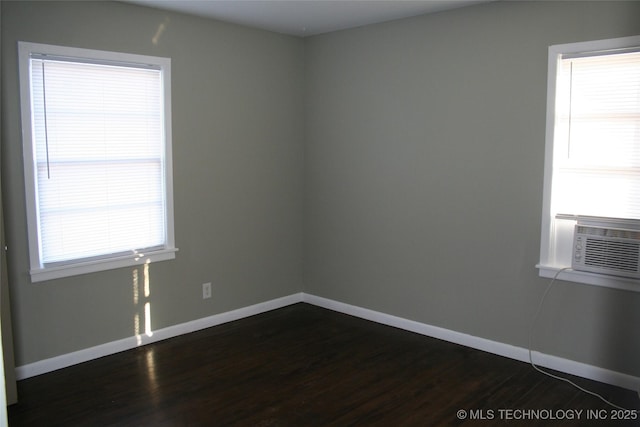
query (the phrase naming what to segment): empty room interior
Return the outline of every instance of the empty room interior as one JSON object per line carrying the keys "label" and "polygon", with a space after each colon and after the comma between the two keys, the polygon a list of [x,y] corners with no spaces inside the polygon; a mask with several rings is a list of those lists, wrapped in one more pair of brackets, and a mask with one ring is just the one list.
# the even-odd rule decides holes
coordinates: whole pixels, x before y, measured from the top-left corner
{"label": "empty room interior", "polygon": [[[640,275],[578,271],[574,241],[564,244],[563,235],[598,229],[577,213],[553,211],[550,132],[550,49],[609,39],[637,43],[630,56],[640,51],[640,1],[500,1],[466,2],[418,15],[321,32],[304,26],[295,34],[159,7],[139,1],[1,1],[1,174],[3,237],[2,326],[6,395],[10,413],[38,387],[46,387],[48,378],[128,353],[135,355],[164,342],[178,355],[190,345],[187,335],[210,330],[209,346],[224,353],[217,339],[242,347],[235,358],[258,357],[269,338],[258,334],[233,344],[234,327],[263,319],[305,334],[311,349],[314,335],[335,348],[331,357],[347,357],[339,326],[352,321],[383,328],[438,343],[424,357],[437,357],[441,342],[501,359],[541,378],[528,361],[557,374],[620,390],[628,419],[638,423],[640,361]],[[170,141],[165,181],[171,197],[162,206],[170,223],[169,241],[157,259],[142,253],[113,267],[85,261],[80,267],[45,262],[38,244],[45,222],[30,182],[26,116],[29,109],[21,49],[49,46],[159,58],[171,66],[161,91],[170,87],[168,123],[161,134]],[[262,425],[373,425],[364,418],[298,418],[283,409]],[[518,409],[499,400],[461,406],[470,415],[498,420],[500,408]],[[616,183],[604,190],[576,189],[577,198],[599,193],[635,200]],[[138,419],[139,425],[199,425],[180,417],[169,420]],[[629,236],[640,230],[640,216],[620,214]],[[317,332],[313,320],[324,316],[333,333]],[[438,419],[445,425],[466,421],[453,411]],[[82,383],[99,368],[82,370],[69,384]],[[635,143],[640,144],[640,109],[634,113]],[[593,396],[589,408],[614,409]],[[428,419],[406,419],[404,425],[429,425]],[[315,369],[297,360],[302,377]],[[43,54],[24,58],[44,64],[50,58]],[[467,371],[475,376],[474,356],[469,356]],[[391,348],[381,331],[379,349]],[[253,7],[269,7],[268,2],[242,2]],[[389,378],[403,373],[375,368]],[[616,216],[593,211],[584,218]],[[558,409],[551,402],[537,409]],[[579,411],[579,403],[561,408]],[[319,406],[317,412],[338,410]]]}

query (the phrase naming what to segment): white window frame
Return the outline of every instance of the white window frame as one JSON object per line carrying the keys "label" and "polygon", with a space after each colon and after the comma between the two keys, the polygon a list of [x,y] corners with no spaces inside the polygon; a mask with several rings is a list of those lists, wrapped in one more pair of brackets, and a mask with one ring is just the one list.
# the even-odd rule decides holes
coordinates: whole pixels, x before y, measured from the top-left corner
{"label": "white window frame", "polygon": [[[20,92],[26,205],[31,281],[37,282],[153,262],[174,259],[177,249],[174,242],[174,235],[171,132],[171,59],[167,58],[68,47],[26,42],[20,41],[18,45]],[[108,255],[68,261],[63,264],[46,265],[42,262],[41,257],[37,204],[37,188],[32,116],[31,93],[30,58],[34,55],[48,55],[76,59],[80,62],[112,63],[122,65],[146,64],[161,69],[164,110],[164,151],[165,229],[165,241],[163,246],[144,253],[134,251],[126,254]]]}
{"label": "white window frame", "polygon": [[[633,36],[620,38],[555,45],[549,47],[548,56],[548,72],[545,161],[540,256],[540,262],[536,266],[541,277],[554,278],[585,284],[608,287],[625,290],[640,292],[640,280],[628,278],[571,270],[571,257],[573,242],[573,229],[578,217],[551,218],[552,188],[554,153],[555,113],[557,68],[561,55],[603,52],[640,46],[640,36]],[[640,226],[640,221],[634,221],[636,225]]]}

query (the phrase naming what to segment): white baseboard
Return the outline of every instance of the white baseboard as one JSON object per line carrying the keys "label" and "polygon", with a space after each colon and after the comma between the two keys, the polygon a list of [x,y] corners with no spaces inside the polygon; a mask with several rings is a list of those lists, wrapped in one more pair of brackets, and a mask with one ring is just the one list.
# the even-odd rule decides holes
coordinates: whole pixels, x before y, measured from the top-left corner
{"label": "white baseboard", "polygon": [[[153,336],[141,335],[127,338],[28,364],[16,368],[16,376],[18,380],[24,379],[140,346],[185,334],[302,302],[394,327],[517,360],[529,363],[528,349],[507,344],[430,325],[352,305],[304,293],[298,293],[291,295],[161,329],[153,332]],[[636,391],[640,384],[640,378],[594,366],[533,351],[532,357],[537,366],[543,367]]]}
{"label": "white baseboard", "polygon": [[46,373],[101,357],[113,354],[140,346],[185,334],[251,316],[297,303],[303,301],[303,293],[298,293],[211,316],[153,331],[152,336],[139,335],[103,344],[89,348],[24,365],[16,368],[16,379],[20,380]]}
{"label": "white baseboard", "polygon": [[[379,312],[308,294],[303,294],[303,301],[307,303],[364,319],[409,331],[502,356],[529,363],[529,353],[528,349],[490,340],[410,320]],[[638,392],[640,385],[640,378],[626,374],[538,352],[532,351],[532,358],[536,366],[543,367],[632,390]]]}

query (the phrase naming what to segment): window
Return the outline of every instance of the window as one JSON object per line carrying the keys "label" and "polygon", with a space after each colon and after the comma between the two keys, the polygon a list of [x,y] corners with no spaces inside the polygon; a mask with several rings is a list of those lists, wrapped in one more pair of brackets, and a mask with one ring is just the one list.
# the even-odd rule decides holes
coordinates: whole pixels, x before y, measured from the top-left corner
{"label": "window", "polygon": [[155,261],[175,258],[172,204],[170,80],[170,59],[20,42],[19,52],[24,162],[31,277],[33,282]]}
{"label": "window", "polygon": [[[540,274],[545,277],[552,277],[561,269],[571,266],[574,227],[578,218],[583,216],[622,220],[635,228],[640,227],[640,37],[625,38],[551,46],[549,50],[547,125],[541,249]],[[562,277],[572,281],[638,290],[633,280],[572,271],[567,271]]]}

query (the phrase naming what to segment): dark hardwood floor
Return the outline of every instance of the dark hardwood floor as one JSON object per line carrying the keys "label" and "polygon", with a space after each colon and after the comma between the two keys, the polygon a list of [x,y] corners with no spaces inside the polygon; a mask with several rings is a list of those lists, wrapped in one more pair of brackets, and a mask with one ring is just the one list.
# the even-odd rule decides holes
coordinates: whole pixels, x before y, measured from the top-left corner
{"label": "dark hardwood floor", "polygon": [[[640,425],[639,421],[612,421],[613,416],[620,415],[598,399],[536,372],[530,365],[304,304],[288,307],[81,364],[18,382],[19,403],[9,408],[9,426],[333,426],[544,425],[582,426]],[[635,392],[577,378],[572,378],[581,385],[598,392],[622,405],[640,409],[640,403]]]}

